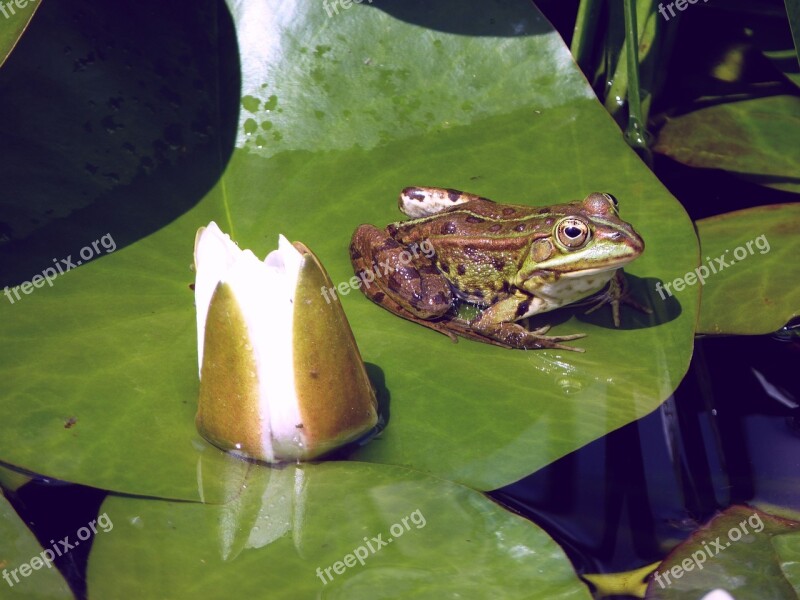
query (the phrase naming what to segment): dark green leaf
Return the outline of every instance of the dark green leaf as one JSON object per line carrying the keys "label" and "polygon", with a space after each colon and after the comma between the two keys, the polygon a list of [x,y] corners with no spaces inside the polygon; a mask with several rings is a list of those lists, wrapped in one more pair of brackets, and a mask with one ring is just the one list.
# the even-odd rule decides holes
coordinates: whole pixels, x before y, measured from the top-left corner
{"label": "dark green leaf", "polygon": [[[784,544],[784,534],[790,533],[796,538],[800,523],[776,517],[745,506],[733,506],[716,517],[681,544],[659,565],[650,581],[646,598],[662,600],[692,598],[700,598],[713,589],[726,589],[737,599],[782,600],[792,598],[797,589],[784,575],[781,567],[800,560],[796,545],[788,540]],[[779,554],[773,545],[777,542],[780,547]]]}
{"label": "dark green leaf", "polygon": [[795,48],[795,55],[800,66],[800,0],[784,0],[788,19],[791,30]]}
{"label": "dark green leaf", "polygon": [[800,288],[792,283],[800,280],[800,263],[796,259],[800,246],[800,204],[766,206],[738,211],[700,220],[697,224],[702,250],[701,275],[708,273],[702,292],[701,310],[698,332],[714,334],[763,334],[776,331],[795,316],[800,315]]}
{"label": "dark green leaf", "polygon": [[722,104],[699,110],[668,120],[661,132],[654,150],[690,166],[727,170],[759,184],[794,192],[800,191],[800,130],[800,96],[776,96]]}

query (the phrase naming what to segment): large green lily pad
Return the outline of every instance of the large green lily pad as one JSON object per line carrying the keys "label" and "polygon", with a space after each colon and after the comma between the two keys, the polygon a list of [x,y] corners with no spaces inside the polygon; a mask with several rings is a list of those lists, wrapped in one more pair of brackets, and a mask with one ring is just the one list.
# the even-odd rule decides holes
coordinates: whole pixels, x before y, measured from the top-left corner
{"label": "large green lily pad", "polygon": [[31,532],[2,493],[0,491],[0,572],[4,578],[0,580],[0,597],[5,598],[44,599],[68,599],[73,597],[66,582],[58,570],[50,564],[49,568],[43,559],[48,557]]}
{"label": "large green lily pad", "polygon": [[282,469],[254,468],[242,493],[223,507],[109,496],[100,509],[114,524],[112,531],[96,534],[89,561],[87,590],[92,598],[219,598],[242,597],[281,599],[310,598],[402,598],[483,597],[560,600],[592,598],[562,550],[540,528],[500,507],[473,490],[398,467],[342,462],[317,465],[291,466]]}
{"label": "large green lily pad", "polygon": [[702,263],[709,275],[702,290],[702,306],[698,328],[700,333],[721,334],[764,334],[776,331],[800,313],[800,288],[786,283],[800,280],[800,263],[795,259],[800,249],[800,240],[797,233],[800,229],[800,203],[759,207],[737,211],[704,219],[697,222],[703,257]]}
{"label": "large green lily pad", "polygon": [[744,506],[732,506],[717,516],[682,543],[659,565],[650,581],[646,595],[646,599],[667,599],[700,598],[713,589],[725,589],[737,599],[782,600],[793,597],[797,593],[796,572],[787,577],[781,569],[793,570],[792,564],[800,559],[794,539],[784,540],[787,535],[796,537],[800,523],[778,517]]}
{"label": "large green lily pad", "polygon": [[[614,329],[608,310],[587,317],[577,310],[554,315],[557,334],[588,333],[578,344],[586,354],[558,351],[513,351],[468,341],[455,344],[443,336],[385,312],[356,292],[340,297],[389,417],[385,432],[354,455],[359,459],[411,466],[482,489],[500,487],[655,409],[677,386],[689,365],[699,290],[687,289],[663,301],[655,291],[657,281],[669,281],[697,266],[697,242],[687,215],[629,148],[575,66],[560,38],[529,2],[489,2],[467,9],[456,1],[403,3],[402,9],[359,3],[330,18],[316,1],[281,2],[236,2],[236,22],[242,73],[242,97],[236,145],[223,176],[198,204],[170,223],[169,208],[196,193],[198,173],[189,158],[165,165],[114,189],[104,203],[121,202],[121,217],[97,204],[31,235],[23,245],[27,271],[0,250],[0,259],[18,279],[4,282],[16,286],[58,257],[76,253],[76,245],[55,244],[65,227],[78,248],[108,231],[124,241],[127,220],[140,227],[143,221],[134,199],[157,207],[152,233],[98,257],[15,303],[0,302],[0,372],[6,397],[0,407],[0,460],[54,477],[130,493],[179,498],[217,498],[226,462],[197,438],[193,423],[197,391],[191,255],[195,230],[213,218],[242,245],[263,256],[276,246],[278,233],[307,244],[324,263],[336,284],[352,277],[347,249],[351,232],[363,221],[381,225],[399,219],[395,195],[407,185],[434,185],[464,189],[505,202],[545,205],[581,198],[598,189],[618,196],[623,217],[632,222],[646,241],[647,251],[627,269],[636,296],[655,310],[652,318],[624,308],[623,328]],[[198,479],[198,455],[204,456],[202,483]],[[136,130],[134,118],[123,131]]]}

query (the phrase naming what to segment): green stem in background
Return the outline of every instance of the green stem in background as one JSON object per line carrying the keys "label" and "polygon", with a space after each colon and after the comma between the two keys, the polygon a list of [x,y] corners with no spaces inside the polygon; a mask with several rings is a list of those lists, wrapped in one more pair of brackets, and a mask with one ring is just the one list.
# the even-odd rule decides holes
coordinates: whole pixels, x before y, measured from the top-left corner
{"label": "green stem in background", "polygon": [[581,0],[578,8],[571,46],[571,52],[574,58],[584,73],[588,73],[590,68],[590,62],[592,54],[592,48],[595,40],[596,26],[603,0]]}
{"label": "green stem in background", "polygon": [[[643,116],[647,118],[651,96],[654,92],[655,81],[658,73],[663,73],[666,69],[655,70],[657,50],[661,47],[659,36],[662,22],[654,8],[655,0],[638,0],[636,4],[640,83],[640,95],[645,95],[642,100]],[[605,75],[608,82],[605,103],[606,108],[612,115],[616,115],[620,108],[625,105],[628,83],[626,58],[628,45],[625,38],[626,34],[624,27],[620,27],[619,36],[610,34],[606,44],[613,49],[617,43],[620,47],[618,53],[613,58],[608,50],[609,60]],[[612,31],[614,23],[624,21],[624,14],[612,8],[609,31]],[[649,93],[642,94],[646,89]]]}
{"label": "green stem in background", "polygon": [[649,166],[652,162],[652,156],[648,147],[647,139],[646,122],[642,112],[639,81],[639,57],[638,53],[639,47],[635,0],[624,0],[625,38],[628,85],[628,107],[629,111],[628,122],[625,132],[625,138],[628,144],[636,151]]}
{"label": "green stem in background", "polygon": [[618,113],[625,104],[628,84],[627,69],[625,61],[626,51],[624,17],[624,13],[620,11],[620,3],[611,3],[609,9],[608,26],[604,52],[604,62],[600,76],[605,80],[604,91],[604,104],[606,109],[617,121],[619,125],[623,126]]}
{"label": "green stem in background", "polygon": [[795,47],[795,51],[800,64],[800,0],[785,0],[786,11]]}
{"label": "green stem in background", "polygon": [[625,98],[628,87],[628,73],[623,59],[625,55],[625,19],[620,9],[621,5],[619,2],[609,2],[608,7],[608,20],[602,52],[603,60],[599,62],[595,80],[603,83],[603,99],[606,109],[622,129],[623,124],[620,120],[619,110],[625,106]]}

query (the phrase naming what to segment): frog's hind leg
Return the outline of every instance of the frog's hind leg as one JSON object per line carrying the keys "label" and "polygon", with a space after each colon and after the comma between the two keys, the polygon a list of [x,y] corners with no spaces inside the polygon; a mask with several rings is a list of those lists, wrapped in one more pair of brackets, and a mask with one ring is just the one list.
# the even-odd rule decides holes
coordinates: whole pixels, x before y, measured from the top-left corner
{"label": "frog's hind leg", "polygon": [[507,347],[523,349],[540,349],[544,348],[568,350],[580,352],[585,350],[559,343],[584,338],[586,334],[575,334],[560,336],[551,336],[545,335],[549,327],[540,328],[534,331],[530,331],[515,322],[537,313],[541,301],[537,298],[520,292],[509,296],[495,303],[484,311],[470,323],[470,327],[477,336],[482,337],[483,341]]}
{"label": "frog's hind leg", "polygon": [[400,194],[398,202],[399,209],[409,217],[418,218],[434,215],[456,206],[473,201],[481,201],[493,203],[492,201],[475,195],[452,189],[429,187],[407,187]]}
{"label": "frog's hind leg", "polygon": [[354,233],[350,247],[350,256],[356,275],[362,281],[361,289],[369,299],[399,316],[438,330],[434,320],[442,317],[450,310],[453,299],[452,290],[433,263],[425,256],[418,253],[416,245],[406,248],[385,232],[371,225],[361,225]]}

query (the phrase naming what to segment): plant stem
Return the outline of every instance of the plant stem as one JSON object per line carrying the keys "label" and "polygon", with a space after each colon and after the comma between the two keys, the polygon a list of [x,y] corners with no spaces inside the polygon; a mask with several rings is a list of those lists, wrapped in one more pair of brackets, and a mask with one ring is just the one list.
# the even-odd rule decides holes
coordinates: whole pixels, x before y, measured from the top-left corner
{"label": "plant stem", "polygon": [[602,0],[580,0],[571,45],[571,52],[576,61],[583,71],[588,74],[590,65],[589,63],[592,53],[592,46],[594,42],[597,20]]}
{"label": "plant stem", "polygon": [[627,143],[638,152],[649,166],[652,162],[652,155],[648,147],[646,125],[642,114],[639,79],[639,63],[638,50],[639,46],[636,13],[636,0],[623,0],[625,27],[628,89],[627,94],[629,116],[625,136]]}

